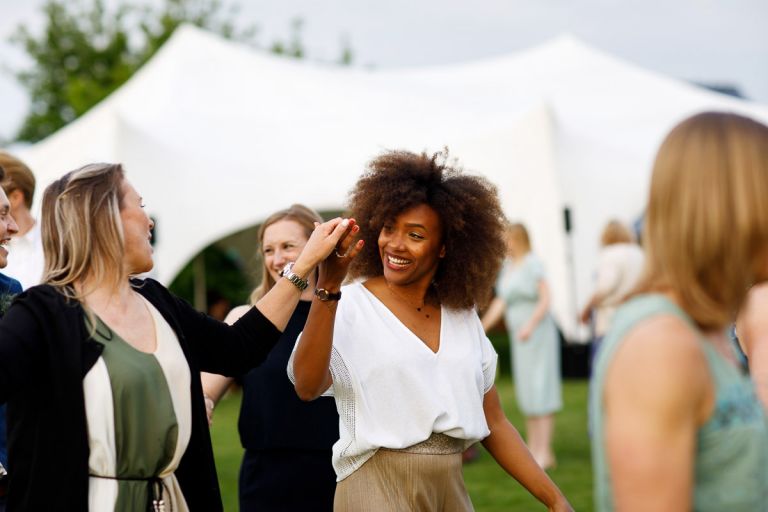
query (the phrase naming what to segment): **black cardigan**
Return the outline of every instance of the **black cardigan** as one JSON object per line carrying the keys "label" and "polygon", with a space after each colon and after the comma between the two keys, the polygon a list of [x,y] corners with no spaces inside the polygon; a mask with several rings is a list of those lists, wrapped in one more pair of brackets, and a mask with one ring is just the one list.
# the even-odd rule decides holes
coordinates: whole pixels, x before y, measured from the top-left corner
{"label": "black cardigan", "polygon": [[[41,284],[18,296],[0,323],[0,403],[8,402],[9,485],[8,496],[8,512],[88,511],[88,466],[89,450],[82,379],[99,358],[103,346],[88,336],[81,304],[69,301],[52,287]],[[262,362],[280,336],[279,330],[254,308],[231,327],[196,311],[186,302],[174,296],[155,280],[132,281],[135,289],[155,306],[176,333],[192,374],[191,384],[192,432],[188,447],[175,473],[190,510],[208,512],[222,510],[199,373],[205,371],[227,375],[241,374]]]}

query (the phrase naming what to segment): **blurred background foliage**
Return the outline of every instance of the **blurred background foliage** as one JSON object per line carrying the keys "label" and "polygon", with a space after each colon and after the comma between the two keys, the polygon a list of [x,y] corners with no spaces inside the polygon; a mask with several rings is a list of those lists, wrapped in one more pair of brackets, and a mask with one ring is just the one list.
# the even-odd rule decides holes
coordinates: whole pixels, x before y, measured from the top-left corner
{"label": "blurred background foliage", "polygon": [[[16,137],[19,141],[36,142],[48,136],[82,115],[122,85],[145,63],[154,55],[180,25],[188,23],[219,34],[224,37],[290,57],[304,58],[307,53],[301,39],[303,20],[296,18],[291,24],[287,37],[262,46],[257,40],[258,30],[255,25],[240,28],[237,24],[237,6],[225,9],[220,0],[165,0],[160,7],[153,7],[136,0],[121,2],[114,7],[107,7],[103,0],[49,0],[42,9],[45,20],[43,30],[36,34],[23,24],[16,29],[11,41],[23,49],[33,63],[29,68],[14,71],[16,78],[29,94],[32,104]],[[351,65],[353,53],[347,42],[343,42],[338,62],[344,65]]]}

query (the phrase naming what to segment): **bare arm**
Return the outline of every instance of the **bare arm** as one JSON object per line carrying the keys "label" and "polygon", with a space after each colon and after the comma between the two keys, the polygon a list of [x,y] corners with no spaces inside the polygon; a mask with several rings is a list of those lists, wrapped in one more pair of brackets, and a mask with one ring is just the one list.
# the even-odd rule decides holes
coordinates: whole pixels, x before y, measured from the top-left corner
{"label": "bare arm", "polygon": [[583,308],[579,316],[579,319],[581,322],[586,324],[589,320],[591,315],[592,310],[602,301],[602,297],[596,291],[590,298]]}
{"label": "bare arm", "polygon": [[[323,302],[314,297],[300,342],[294,355],[293,364],[293,372],[295,379],[295,388],[298,396],[303,400],[313,400],[319,397],[332,383],[330,364],[335,318],[338,301]],[[317,286],[336,293],[340,289],[340,285],[329,285],[321,279]]]}
{"label": "bare arm", "polygon": [[580,319],[582,323],[587,323],[593,309],[600,306],[605,300],[609,296],[614,293],[619,286],[621,281],[621,274],[620,270],[613,258],[609,257],[607,253],[602,251],[599,259],[597,279],[594,292],[580,314]]}
{"label": "bare arm", "polygon": [[753,287],[750,291],[745,305],[740,313],[737,323],[737,332],[740,343],[749,360],[750,374],[755,385],[758,396],[766,410],[768,410],[768,284],[761,284]]}
{"label": "bare arm", "polygon": [[203,372],[201,374],[201,379],[203,387],[204,396],[211,399],[214,405],[217,404],[234,380],[233,378],[211,373]]}
{"label": "bare arm", "polygon": [[535,461],[515,428],[508,420],[502,409],[497,391],[494,385],[484,396],[483,406],[490,433],[482,442],[485,447],[501,467],[514,478],[542,503],[548,506],[550,511],[572,511],[571,506],[558,488]]}
{"label": "bare arm", "polygon": [[[335,319],[338,301],[321,301],[314,296],[304,329],[293,357],[293,372],[297,395],[303,400],[313,400],[320,396],[332,383],[330,364]],[[363,246],[362,240],[353,245],[353,236],[347,236],[341,242],[339,253],[348,255],[342,258],[333,255],[321,264],[317,288],[323,288],[333,293],[338,292],[345,277],[350,263]],[[360,229],[355,224],[351,230],[351,235],[355,235]]]}
{"label": "bare arm", "polygon": [[527,340],[538,325],[548,312],[550,305],[550,293],[549,288],[545,280],[541,279],[538,283],[538,294],[539,298],[537,302],[534,310],[531,316],[518,333],[518,338],[523,341]]}
{"label": "bare arm", "polygon": [[484,331],[486,332],[496,325],[502,318],[505,307],[505,302],[499,297],[495,297],[484,314],[481,321]]}
{"label": "bare arm", "polygon": [[711,412],[714,394],[704,355],[694,335],[682,321],[670,316],[660,316],[649,320],[630,332],[611,364],[606,377],[603,399],[605,407],[605,440],[616,509],[627,512],[654,510],[665,511],[690,510],[692,505],[693,473],[697,428]]}

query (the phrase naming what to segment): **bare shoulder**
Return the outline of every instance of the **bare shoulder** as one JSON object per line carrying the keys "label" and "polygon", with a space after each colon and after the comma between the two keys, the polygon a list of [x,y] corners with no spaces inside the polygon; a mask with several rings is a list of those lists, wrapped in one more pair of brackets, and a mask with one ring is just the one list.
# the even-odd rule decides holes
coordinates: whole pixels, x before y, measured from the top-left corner
{"label": "bare shoulder", "polygon": [[604,397],[608,406],[614,400],[629,401],[642,408],[678,408],[699,407],[707,395],[710,378],[705,356],[696,332],[681,319],[673,315],[664,314],[654,316],[642,322],[630,331],[616,353],[607,371]]}
{"label": "bare shoulder", "polygon": [[228,313],[224,321],[226,323],[230,325],[234,323],[248,312],[253,306],[247,305],[242,305],[234,308]]}

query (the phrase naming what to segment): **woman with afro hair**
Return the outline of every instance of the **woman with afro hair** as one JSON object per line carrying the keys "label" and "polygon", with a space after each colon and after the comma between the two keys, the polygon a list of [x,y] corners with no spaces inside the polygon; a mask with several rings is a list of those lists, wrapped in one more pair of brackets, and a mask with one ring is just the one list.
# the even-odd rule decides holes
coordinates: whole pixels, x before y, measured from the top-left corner
{"label": "woman with afro hair", "polygon": [[[349,208],[357,221],[332,256],[322,266],[306,326],[287,368],[301,399],[312,400],[322,395],[334,395],[340,415],[340,438],[333,448],[333,463],[338,481],[334,505],[336,511],[381,511],[386,510],[473,511],[462,477],[462,450],[479,440],[503,468],[552,511],[572,510],[565,497],[534,460],[517,432],[504,415],[494,383],[497,356],[483,330],[475,308],[486,303],[504,254],[503,229],[504,218],[494,186],[482,178],[470,176],[447,164],[447,156],[394,151],[376,157],[351,192]],[[348,273],[353,282],[341,287]]]}

